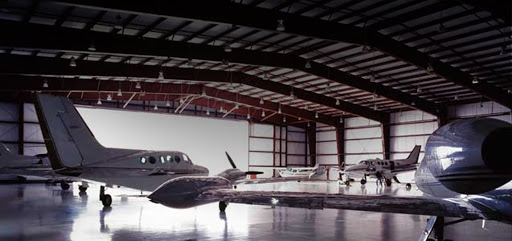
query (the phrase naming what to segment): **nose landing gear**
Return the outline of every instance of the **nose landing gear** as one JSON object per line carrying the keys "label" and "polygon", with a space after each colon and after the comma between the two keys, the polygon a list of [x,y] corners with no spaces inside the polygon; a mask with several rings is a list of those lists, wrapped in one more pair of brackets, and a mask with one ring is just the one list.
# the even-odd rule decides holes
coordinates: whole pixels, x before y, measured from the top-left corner
{"label": "nose landing gear", "polygon": [[105,186],[101,186],[100,189],[100,193],[99,198],[102,203],[104,207],[110,207],[112,203],[112,199],[111,195],[107,194],[105,194]]}

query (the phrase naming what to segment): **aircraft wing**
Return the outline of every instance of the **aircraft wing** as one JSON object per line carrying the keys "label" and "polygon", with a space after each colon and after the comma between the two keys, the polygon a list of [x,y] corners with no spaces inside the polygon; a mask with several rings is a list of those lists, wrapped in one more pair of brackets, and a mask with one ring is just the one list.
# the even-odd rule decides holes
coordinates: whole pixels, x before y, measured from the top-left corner
{"label": "aircraft wing", "polygon": [[296,207],[300,208],[319,209],[329,208],[330,209],[339,209],[365,211],[397,213],[434,216],[457,217],[472,219],[480,219],[484,218],[489,219],[480,210],[465,202],[458,199],[445,199],[431,198],[422,196],[416,197],[404,197],[381,195],[355,195],[290,192],[250,191],[241,191],[222,189],[205,191],[199,198],[201,200],[222,200],[235,203],[276,206]]}

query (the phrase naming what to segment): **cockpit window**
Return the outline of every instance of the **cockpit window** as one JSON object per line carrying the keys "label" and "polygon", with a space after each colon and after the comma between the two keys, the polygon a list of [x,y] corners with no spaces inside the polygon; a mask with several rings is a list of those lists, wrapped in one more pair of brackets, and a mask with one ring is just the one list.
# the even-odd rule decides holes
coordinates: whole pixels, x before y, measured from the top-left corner
{"label": "cockpit window", "polygon": [[165,164],[165,157],[164,156],[160,156],[160,162],[163,164]]}
{"label": "cockpit window", "polygon": [[175,163],[180,163],[181,159],[179,155],[175,155],[174,158],[174,160],[177,162]]}
{"label": "cockpit window", "polygon": [[156,158],[152,156],[149,156],[148,158],[150,163],[153,164],[157,163],[156,162]]}
{"label": "cockpit window", "polygon": [[170,164],[172,161],[172,156],[171,155],[168,155],[167,154],[166,159]]}
{"label": "cockpit window", "polygon": [[147,161],[145,157],[140,157],[140,162],[143,164],[145,164]]}

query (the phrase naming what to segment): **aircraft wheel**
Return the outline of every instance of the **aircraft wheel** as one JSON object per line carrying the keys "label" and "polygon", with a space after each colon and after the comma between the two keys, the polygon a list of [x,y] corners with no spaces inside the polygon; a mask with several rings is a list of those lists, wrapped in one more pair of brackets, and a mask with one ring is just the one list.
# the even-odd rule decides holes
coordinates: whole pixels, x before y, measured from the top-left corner
{"label": "aircraft wheel", "polygon": [[365,185],[367,181],[365,179],[361,179],[360,183],[363,185]]}
{"label": "aircraft wheel", "polygon": [[63,190],[67,190],[71,187],[70,186],[69,184],[65,182],[61,182],[61,189]]}
{"label": "aircraft wheel", "polygon": [[350,181],[346,181],[344,182],[346,186],[350,186]]}
{"label": "aircraft wheel", "polygon": [[78,188],[80,192],[86,192],[87,191],[87,187],[85,187],[81,185],[78,187]]}
{"label": "aircraft wheel", "polygon": [[406,190],[410,190],[412,187],[413,186],[409,183],[407,183],[406,186]]}
{"label": "aircraft wheel", "polygon": [[222,213],[223,212],[225,211],[227,207],[227,203],[223,201],[220,201],[219,204],[219,209]]}
{"label": "aircraft wheel", "polygon": [[112,203],[112,199],[111,195],[107,194],[105,194],[102,199],[103,200],[101,200],[104,207],[110,207]]}
{"label": "aircraft wheel", "polygon": [[391,179],[385,179],[386,186],[389,186],[387,187],[391,186],[391,182],[392,184]]}

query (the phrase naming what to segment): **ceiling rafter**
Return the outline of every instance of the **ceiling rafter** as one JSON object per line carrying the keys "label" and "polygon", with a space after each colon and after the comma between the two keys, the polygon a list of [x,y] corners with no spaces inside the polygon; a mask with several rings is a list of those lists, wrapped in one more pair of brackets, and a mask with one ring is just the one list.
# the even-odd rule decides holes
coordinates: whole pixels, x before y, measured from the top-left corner
{"label": "ceiling rafter", "polygon": [[[88,39],[94,39],[97,49],[94,53],[107,55],[153,57],[172,57],[188,59],[198,59],[218,62],[226,58],[231,62],[251,65],[268,66],[296,69],[343,84],[383,96],[383,97],[411,105],[414,101],[414,107],[432,114],[440,114],[445,110],[434,103],[406,94],[394,89],[370,82],[350,74],[313,62],[312,68],[308,69],[304,66],[305,60],[299,57],[285,54],[269,53],[246,50],[235,49],[230,53],[225,53],[221,47],[164,41],[152,39],[142,39],[118,35],[112,35],[95,32],[85,32],[80,30],[56,28],[41,26],[32,26],[25,25],[21,26],[12,23],[0,22],[1,27],[12,30],[9,35],[0,40],[0,46],[8,46],[39,49],[49,49],[82,53],[91,53],[87,48],[89,46]],[[41,36],[37,40],[25,36],[37,36]],[[120,41],[124,44],[119,45]]]}
{"label": "ceiling rafter", "polygon": [[70,67],[68,61],[64,59],[50,59],[38,57],[8,56],[0,56],[0,62],[3,66],[0,67],[2,73],[14,74],[59,75],[87,76],[94,77],[120,77],[151,78],[156,79],[160,70],[166,78],[172,79],[192,81],[235,83],[251,86],[280,94],[286,96],[290,96],[292,91],[297,98],[306,100],[317,103],[344,111],[370,119],[382,122],[389,122],[389,114],[372,110],[368,108],[356,105],[343,101],[336,105],[336,100],[329,97],[289,86],[279,83],[271,81],[267,81],[257,77],[237,72],[229,72],[198,69],[135,65],[125,64],[85,61],[81,61],[76,68]]}
{"label": "ceiling rafter", "polygon": [[[242,96],[236,93],[217,89],[198,84],[187,84],[155,83],[145,82],[142,90],[146,94],[157,94],[161,97],[154,97],[150,101],[165,101],[165,95],[175,93],[190,95],[203,96],[203,98],[209,98],[222,100],[233,105],[237,104],[265,110],[271,112],[277,112],[281,109],[280,119],[284,115],[312,121],[334,126],[339,125],[339,119],[334,117],[321,114],[316,118],[314,112],[267,101],[261,105],[259,99],[247,96]],[[3,76],[14,81],[8,81],[3,89],[11,91],[42,91],[63,92],[67,94],[71,91],[76,92],[86,91],[99,93],[103,91],[105,99],[107,93],[116,93],[120,87],[123,92],[136,93],[140,93],[141,90],[135,89],[133,81],[121,81],[90,79],[58,78],[46,77],[50,88],[43,88],[41,84],[45,78],[21,76]],[[98,99],[98,94],[96,94],[94,99]],[[112,98],[119,98],[117,95]]]}

